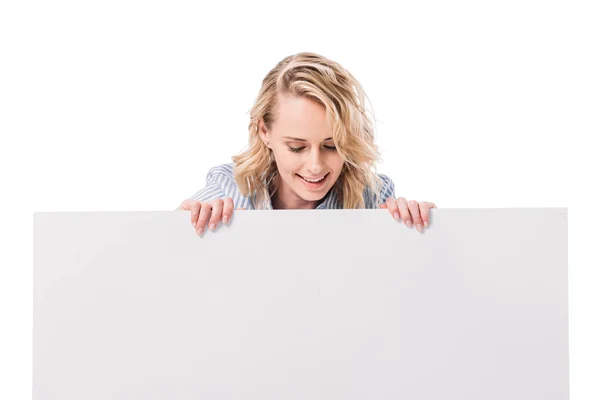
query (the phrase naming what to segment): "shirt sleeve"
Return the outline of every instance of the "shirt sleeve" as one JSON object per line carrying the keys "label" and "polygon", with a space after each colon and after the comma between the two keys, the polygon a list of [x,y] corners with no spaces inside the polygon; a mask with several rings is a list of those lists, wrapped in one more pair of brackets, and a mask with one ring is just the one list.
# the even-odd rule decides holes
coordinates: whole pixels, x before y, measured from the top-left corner
{"label": "shirt sleeve", "polygon": [[382,189],[380,193],[380,198],[379,203],[377,207],[382,204],[388,199],[386,198],[393,197],[395,200],[395,186],[393,181],[388,176],[381,174],[379,174],[380,179],[381,178],[383,185]]}
{"label": "shirt sleeve", "polygon": [[206,186],[188,198],[202,202],[206,202],[220,198],[226,197],[225,196],[222,189],[224,181],[227,177],[222,174],[216,173],[214,168],[208,172],[206,180]]}
{"label": "shirt sleeve", "polygon": [[393,181],[387,176],[382,174],[378,174],[378,176],[381,181],[382,186],[379,190],[379,199],[377,196],[370,188],[365,189],[363,197],[365,202],[365,209],[377,209],[390,197],[395,197],[395,187]]}

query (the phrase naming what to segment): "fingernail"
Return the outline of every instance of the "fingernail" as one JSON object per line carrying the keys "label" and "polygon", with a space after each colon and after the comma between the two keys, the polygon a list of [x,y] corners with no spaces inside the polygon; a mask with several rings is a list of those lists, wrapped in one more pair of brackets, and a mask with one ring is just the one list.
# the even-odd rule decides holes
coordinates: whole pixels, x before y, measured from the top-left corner
{"label": "fingernail", "polygon": [[223,219],[223,223],[226,224],[227,224],[229,219],[228,216],[224,216]]}
{"label": "fingernail", "polygon": [[412,222],[410,220],[406,220],[408,221],[405,221],[406,226],[410,228],[412,226]]}
{"label": "fingernail", "polygon": [[200,236],[202,236],[203,232],[203,228],[198,228],[197,230],[197,234]]}
{"label": "fingernail", "polygon": [[426,220],[424,223],[425,228],[428,228],[429,224]]}
{"label": "fingernail", "polygon": [[210,224],[209,227],[210,230],[213,231],[215,230],[216,226],[216,224]]}
{"label": "fingernail", "polygon": [[423,228],[421,224],[417,224],[416,227],[419,232],[423,232]]}
{"label": "fingernail", "polygon": [[399,213],[396,212],[394,215],[395,220],[396,219],[399,219],[400,217]]}

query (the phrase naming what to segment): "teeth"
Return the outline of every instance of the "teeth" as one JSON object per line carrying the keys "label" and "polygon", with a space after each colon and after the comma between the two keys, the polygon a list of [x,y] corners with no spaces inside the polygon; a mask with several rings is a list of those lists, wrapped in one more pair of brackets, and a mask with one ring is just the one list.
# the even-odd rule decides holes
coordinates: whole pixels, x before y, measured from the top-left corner
{"label": "teeth", "polygon": [[307,181],[308,182],[313,183],[317,183],[323,180],[325,176],[323,176],[323,177],[317,180],[310,180],[306,178],[303,177],[303,179]]}

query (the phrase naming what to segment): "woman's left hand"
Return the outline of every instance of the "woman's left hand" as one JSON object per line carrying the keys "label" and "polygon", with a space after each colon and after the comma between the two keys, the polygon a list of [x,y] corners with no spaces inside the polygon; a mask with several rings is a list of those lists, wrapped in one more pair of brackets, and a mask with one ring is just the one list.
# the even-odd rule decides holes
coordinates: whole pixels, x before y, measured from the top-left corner
{"label": "woman's left hand", "polygon": [[413,222],[418,231],[422,233],[424,229],[423,225],[426,229],[429,225],[429,209],[437,207],[433,202],[418,202],[414,200],[407,201],[405,198],[401,197],[395,200],[393,197],[389,197],[385,203],[381,204],[380,208],[387,208],[392,216],[396,219],[402,219],[408,228],[412,227]]}

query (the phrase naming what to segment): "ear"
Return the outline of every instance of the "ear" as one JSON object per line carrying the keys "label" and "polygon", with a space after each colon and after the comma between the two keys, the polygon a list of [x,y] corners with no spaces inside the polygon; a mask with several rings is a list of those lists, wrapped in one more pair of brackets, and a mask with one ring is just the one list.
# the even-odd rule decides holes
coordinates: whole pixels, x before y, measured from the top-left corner
{"label": "ear", "polygon": [[269,135],[270,137],[269,132],[266,127],[264,123],[262,118],[261,118],[258,123],[258,131],[260,136],[262,140],[268,148],[271,148],[270,140]]}

